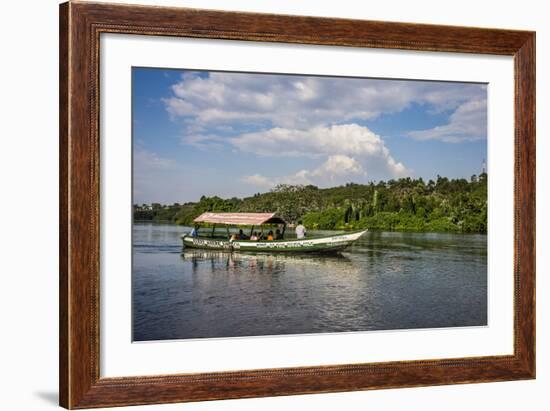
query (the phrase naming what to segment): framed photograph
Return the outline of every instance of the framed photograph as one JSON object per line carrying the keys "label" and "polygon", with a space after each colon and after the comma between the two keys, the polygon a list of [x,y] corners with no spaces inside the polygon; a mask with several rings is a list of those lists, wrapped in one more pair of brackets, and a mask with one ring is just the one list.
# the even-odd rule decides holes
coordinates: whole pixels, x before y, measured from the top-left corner
{"label": "framed photograph", "polygon": [[60,405],[70,409],[527,379],[535,379],[535,32],[78,2],[60,5]]}

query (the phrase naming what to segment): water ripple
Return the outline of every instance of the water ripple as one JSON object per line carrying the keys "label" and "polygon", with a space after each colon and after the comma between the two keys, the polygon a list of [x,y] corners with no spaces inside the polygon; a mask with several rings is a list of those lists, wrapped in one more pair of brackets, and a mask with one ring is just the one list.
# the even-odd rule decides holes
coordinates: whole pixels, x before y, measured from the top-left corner
{"label": "water ripple", "polygon": [[233,253],[192,250],[182,251],[179,236],[187,230],[173,225],[136,224],[134,228],[133,289],[133,316],[134,340],[151,340],[356,331],[483,325],[487,324],[487,275],[486,236],[424,233],[367,233],[347,251],[338,255],[280,255]]}

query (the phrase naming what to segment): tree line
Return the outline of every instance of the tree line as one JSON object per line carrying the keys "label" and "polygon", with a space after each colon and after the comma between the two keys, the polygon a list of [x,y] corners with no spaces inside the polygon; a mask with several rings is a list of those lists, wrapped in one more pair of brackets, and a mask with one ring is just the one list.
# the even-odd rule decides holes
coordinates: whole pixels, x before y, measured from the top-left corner
{"label": "tree line", "polygon": [[268,192],[241,199],[236,197],[225,199],[216,196],[210,197],[202,196],[199,201],[182,204],[163,205],[159,203],[134,205],[134,221],[170,222],[189,226],[193,225],[193,219],[204,212],[275,212],[291,224],[301,219],[308,229],[351,230],[367,228],[372,230],[481,233],[487,233],[487,173],[471,176],[469,181],[465,179],[450,179],[438,176],[436,180],[426,182],[422,179],[403,178],[366,184],[349,183],[341,186],[322,189],[312,185],[291,185],[281,184]]}

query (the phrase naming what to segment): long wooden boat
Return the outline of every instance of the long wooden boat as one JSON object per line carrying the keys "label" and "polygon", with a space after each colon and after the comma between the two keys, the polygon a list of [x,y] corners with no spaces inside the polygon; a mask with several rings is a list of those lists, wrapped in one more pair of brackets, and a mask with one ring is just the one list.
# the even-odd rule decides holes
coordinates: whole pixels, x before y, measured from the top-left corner
{"label": "long wooden boat", "polygon": [[[204,213],[194,220],[196,224],[194,236],[189,233],[181,236],[184,248],[193,248],[215,250],[277,253],[332,252],[338,252],[349,246],[363,235],[367,230],[316,237],[308,237],[300,239],[256,240],[230,239],[229,226],[244,227],[242,226],[252,227],[251,232],[257,227],[261,227],[265,225],[276,225],[283,226],[282,232],[284,237],[286,222],[274,213]],[[198,234],[201,223],[212,224],[211,236]],[[227,227],[227,237],[216,236],[215,230],[216,225],[223,225]]]}

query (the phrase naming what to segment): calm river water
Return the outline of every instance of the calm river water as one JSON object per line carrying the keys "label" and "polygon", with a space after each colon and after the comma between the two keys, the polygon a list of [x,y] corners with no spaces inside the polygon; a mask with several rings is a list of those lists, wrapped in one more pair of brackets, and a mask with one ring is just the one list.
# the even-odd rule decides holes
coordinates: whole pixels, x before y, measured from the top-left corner
{"label": "calm river water", "polygon": [[421,233],[369,232],[341,255],[278,255],[231,253],[192,250],[182,251],[180,235],[190,229],[172,225],[138,223],[133,226],[133,325],[134,341],[334,332],[487,325],[487,239],[485,235],[472,235]]}

